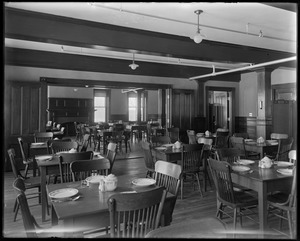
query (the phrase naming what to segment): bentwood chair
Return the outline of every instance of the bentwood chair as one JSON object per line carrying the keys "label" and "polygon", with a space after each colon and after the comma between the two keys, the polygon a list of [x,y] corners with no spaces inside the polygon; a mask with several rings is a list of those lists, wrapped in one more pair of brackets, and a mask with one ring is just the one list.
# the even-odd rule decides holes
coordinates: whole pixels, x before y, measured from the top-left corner
{"label": "bentwood chair", "polygon": [[34,141],[37,142],[47,142],[48,140],[52,140],[53,138],[53,133],[51,132],[35,132],[34,135]]}
{"label": "bentwood chair", "polygon": [[236,137],[241,137],[245,139],[249,139],[249,134],[246,132],[237,132],[239,133],[234,133],[233,136]]}
{"label": "bentwood chair", "polygon": [[200,167],[200,172],[203,172],[204,176],[204,191],[206,191],[206,188],[207,184],[206,180],[208,180],[211,188],[211,182],[209,174],[208,161],[208,159],[211,155],[212,146],[213,142],[213,139],[205,138],[200,137],[199,139],[198,137],[198,142],[199,144],[203,144],[203,147],[201,153],[201,158],[202,164]]}
{"label": "bentwood chair", "polygon": [[166,191],[164,187],[159,187],[152,190],[134,193],[121,193],[112,195],[108,200],[108,205],[110,216],[110,238],[144,238],[146,234],[152,230],[157,229],[159,225],[164,204],[166,196]]}
{"label": "bentwood chair", "polygon": [[[296,208],[297,198],[297,169],[295,166],[293,169],[293,180],[292,185],[289,192],[276,192],[268,196],[268,214],[272,214],[279,218],[280,218],[279,229],[274,229],[277,231],[282,234],[287,235],[290,239],[294,239],[298,236],[296,234],[297,230],[296,219],[297,212]],[[282,226],[282,221],[284,220],[288,221],[289,232],[288,234],[282,231],[281,232]]]}
{"label": "bentwood chair", "polygon": [[179,141],[179,128],[175,127],[170,127],[172,128],[167,128],[167,132],[169,137],[170,137],[171,141],[171,143],[176,143],[174,142]]}
{"label": "bentwood chair", "polygon": [[294,140],[294,138],[293,137],[289,137],[286,139],[279,139],[278,148],[276,155],[274,160],[277,161],[288,161],[288,154],[292,147]]}
{"label": "bentwood chair", "polygon": [[93,174],[102,175],[103,175],[107,176],[109,172],[110,168],[110,163],[108,159],[100,159],[98,160],[88,160],[90,161],[84,160],[77,160],[70,163],[70,168],[72,176],[72,180],[73,182],[81,180],[85,180],[85,179]]}
{"label": "bentwood chair", "polygon": [[16,178],[13,184],[13,188],[15,189],[18,194],[16,200],[21,210],[23,223],[27,238],[46,238],[63,237],[63,234],[64,230],[61,230],[61,232],[57,232],[59,228],[55,227],[55,230],[50,228],[44,228],[39,225],[36,221],[34,217],[31,213],[30,208],[27,201],[28,197],[29,196],[25,195],[24,188],[25,184],[23,179],[19,177],[20,178]]}
{"label": "bentwood chair", "polygon": [[181,185],[181,199],[183,199],[183,194],[184,180],[187,180],[188,176],[193,176],[193,185],[195,180],[195,177],[198,184],[199,190],[201,197],[203,197],[199,178],[200,172],[200,168],[202,164],[201,156],[203,145],[204,144],[183,144],[182,147],[180,164],[182,168]]}
{"label": "bentwood chair", "polygon": [[59,168],[61,183],[68,182],[72,182],[73,180],[73,178],[71,172],[70,165],[73,161],[80,160],[92,160],[93,158],[93,151],[87,151],[87,152],[67,153],[60,153],[59,156],[60,160],[59,161]]}
{"label": "bentwood chair", "polygon": [[18,142],[19,144],[20,150],[22,157],[23,163],[25,166],[25,171],[24,176],[26,179],[30,166],[32,166],[33,168],[34,164],[34,159],[32,158],[27,158],[25,155],[24,146],[24,142],[22,137],[18,137],[17,140],[18,138]]}
{"label": "bentwood chair", "polygon": [[172,216],[173,212],[176,202],[180,185],[181,176],[182,170],[181,166],[177,164],[164,161],[156,161],[155,166],[154,178],[156,181],[156,185],[165,187],[167,192],[173,195],[174,196],[168,197],[166,198],[162,214],[161,222],[161,226],[166,226],[171,224],[172,220]]}
{"label": "bentwood chair", "polygon": [[143,151],[145,164],[147,170],[146,177],[151,177],[155,170],[155,161],[152,154],[152,147],[150,143],[146,141],[142,141],[141,143],[141,147]]}
{"label": "bentwood chair", "polygon": [[[28,193],[28,198],[32,199],[33,198],[38,198],[38,203],[41,203],[41,186],[40,177],[27,177],[25,178],[21,173],[17,166],[17,164],[15,158],[15,150],[12,148],[11,148],[7,150],[11,165],[15,180],[19,178],[23,180],[24,185],[22,185],[22,188],[23,192],[30,189],[36,189],[38,190],[29,194]],[[16,199],[13,211],[15,212],[14,219],[14,221],[16,221],[17,213],[18,215],[19,206]],[[48,208],[47,211],[48,212],[49,212]]]}
{"label": "bentwood chair", "polygon": [[[253,214],[252,208],[257,207],[259,201],[255,197],[244,192],[238,192],[234,191],[231,176],[231,168],[229,163],[225,161],[219,161],[210,157],[209,161],[209,165],[213,178],[214,183],[216,187],[217,197],[217,210],[216,217],[222,220],[224,214],[228,217],[233,218],[233,229],[236,229],[237,218],[239,215],[240,221],[241,226],[242,224],[242,216],[247,215]],[[231,211],[233,208],[233,217],[228,211],[228,207]]]}

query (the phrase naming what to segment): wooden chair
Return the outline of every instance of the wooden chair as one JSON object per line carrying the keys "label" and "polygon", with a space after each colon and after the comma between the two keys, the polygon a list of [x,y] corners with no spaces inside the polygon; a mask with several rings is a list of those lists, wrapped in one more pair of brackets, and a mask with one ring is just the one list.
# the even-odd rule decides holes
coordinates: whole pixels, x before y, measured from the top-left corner
{"label": "wooden chair", "polygon": [[111,196],[108,200],[108,206],[110,214],[110,238],[144,238],[147,233],[152,230],[158,228],[165,200],[166,195],[166,191],[164,187],[159,187],[152,190],[142,192],[134,193],[125,193],[115,194]]}
{"label": "wooden chair", "polygon": [[37,142],[47,142],[48,140],[52,140],[53,138],[53,133],[51,132],[35,132],[34,135],[34,141]]}
{"label": "wooden chair", "polygon": [[117,144],[116,152],[118,152],[118,149],[121,153],[122,151],[122,144],[124,140],[123,132],[125,131],[114,131],[113,130],[112,135],[109,141],[110,142],[112,142]]}
{"label": "wooden chair", "polygon": [[[13,173],[15,179],[20,178],[23,180],[24,185],[22,186],[22,190],[25,192],[27,188],[27,190],[37,188],[37,191],[35,192],[31,192],[29,195],[28,193],[28,198],[32,199],[33,198],[38,198],[38,202],[41,203],[41,186],[40,177],[27,177],[25,178],[21,173],[17,166],[15,158],[15,150],[12,148],[11,148],[7,150],[11,165]],[[15,213],[14,218],[14,222],[16,221],[17,213],[18,215],[19,206],[17,202],[17,200],[15,200],[14,208],[13,210]],[[47,211],[49,215],[49,211],[47,207]]]}
{"label": "wooden chair", "polygon": [[[296,222],[297,208],[296,204],[297,202],[297,169],[295,166],[293,169],[293,180],[292,185],[290,189],[290,192],[276,192],[268,196],[268,214],[272,214],[280,218],[279,229],[273,229],[281,233],[287,235],[290,239],[294,239],[298,236],[296,236],[297,228]],[[289,233],[287,234],[281,231],[282,225],[282,220],[284,220],[288,221]]]}
{"label": "wooden chair", "polygon": [[54,141],[56,142],[52,142],[50,147],[52,151],[53,155],[54,154],[58,152],[67,151],[71,151],[69,150],[74,149],[78,150],[78,142],[72,141],[71,142],[67,141]]}
{"label": "wooden chair", "polygon": [[171,140],[169,136],[152,136],[150,141],[151,141],[152,146],[155,147],[160,146],[164,144],[170,144],[171,142]]}
{"label": "wooden chair", "polygon": [[182,170],[181,166],[177,164],[164,161],[156,161],[155,166],[154,178],[156,181],[156,185],[165,187],[167,192],[172,194],[173,196],[172,197],[168,197],[166,198],[162,214],[161,222],[161,226],[166,226],[171,224],[172,220],[172,216],[173,212],[176,202],[180,185],[181,176]]}
{"label": "wooden chair", "polygon": [[215,145],[214,147],[215,149],[220,148],[224,148],[228,147],[229,134],[229,130],[227,129],[219,129],[221,128],[217,129],[216,134]]}
{"label": "wooden chair", "polygon": [[60,153],[59,156],[60,159],[59,164],[59,168],[61,183],[68,182],[72,182],[73,180],[70,167],[71,162],[78,160],[92,160],[93,158],[93,151],[87,151],[87,152],[67,153]]}
{"label": "wooden chair", "polygon": [[34,159],[32,158],[27,158],[25,155],[24,146],[24,142],[22,137],[18,137],[17,140],[18,138],[18,142],[19,144],[20,150],[22,157],[23,164],[25,165],[25,171],[24,176],[26,179],[30,166],[32,166],[33,168],[34,164],[33,166]]}
{"label": "wooden chair", "polygon": [[180,164],[182,168],[181,187],[181,199],[183,199],[183,189],[184,179],[186,179],[189,175],[193,176],[193,184],[194,182],[194,178],[196,178],[198,184],[199,190],[201,197],[203,197],[199,177],[200,172],[200,168],[202,164],[201,158],[201,154],[203,146],[203,144],[183,144],[181,154],[181,159]]}
{"label": "wooden chair", "polygon": [[70,168],[72,175],[72,180],[73,182],[81,180],[85,180],[85,179],[93,174],[99,175],[103,175],[107,176],[109,173],[110,167],[110,163],[108,159],[100,159],[96,160],[77,160],[70,163]]}
{"label": "wooden chair", "polygon": [[82,146],[80,150],[80,152],[86,152],[88,147],[88,145],[91,140],[90,141],[91,137],[90,134],[85,134],[83,137],[83,141]]}
{"label": "wooden chair", "polygon": [[107,148],[106,157],[109,161],[110,162],[110,166],[109,173],[112,173],[112,169],[115,161],[116,156],[116,152],[117,144],[115,143],[109,143]]}
{"label": "wooden chair", "polygon": [[[242,216],[246,214],[246,210],[258,206],[258,201],[255,197],[244,192],[238,192],[234,191],[232,182],[231,177],[231,168],[229,163],[225,161],[219,161],[213,158],[209,158],[209,165],[213,178],[214,183],[216,187],[217,197],[218,202],[217,205],[217,209],[216,218],[223,219],[223,214],[229,217],[233,218],[233,225],[234,230],[236,229],[237,217],[240,216],[240,223],[242,226]],[[226,209],[228,207],[234,210],[233,217],[230,215]],[[245,213],[241,212],[245,209]]]}
{"label": "wooden chair", "polygon": [[288,161],[288,154],[292,147],[294,139],[292,138],[294,137],[289,137],[286,139],[279,139],[278,150],[277,152],[274,160],[277,161]]}
{"label": "wooden chair", "polygon": [[167,132],[169,137],[170,137],[171,141],[171,143],[176,143],[174,142],[179,141],[179,128],[175,127],[170,127],[172,128],[167,128]]}
{"label": "wooden chair", "polygon": [[200,138],[202,137],[198,138],[198,143],[203,145],[201,153],[201,158],[202,164],[200,167],[200,172],[203,172],[204,176],[204,191],[206,191],[207,182],[205,181],[208,180],[211,188],[211,183],[209,174],[208,161],[209,156],[210,158],[213,143],[213,139],[205,138]]}
{"label": "wooden chair", "polygon": [[195,131],[193,130],[187,130],[187,134],[189,139],[189,144],[196,144],[197,142],[195,134]]}
{"label": "wooden chair", "polygon": [[130,131],[126,130],[125,129],[123,133],[125,146],[126,154],[129,147],[129,151],[131,151],[130,139],[131,133]]}
{"label": "wooden chair", "polygon": [[144,155],[144,159],[146,168],[147,170],[146,177],[151,177],[155,170],[155,164],[154,159],[152,155],[152,151],[151,148],[152,148],[150,143],[146,141],[142,141],[141,143],[141,147],[143,151]]}
{"label": "wooden chair", "polygon": [[256,152],[248,151],[246,151],[245,146],[245,141],[243,137],[239,137],[233,136],[229,138],[230,147],[239,149],[244,153],[241,157],[243,158],[255,160],[259,160],[260,158],[260,153]]}
{"label": "wooden chair", "polygon": [[59,228],[55,227],[55,230],[54,230],[50,228],[44,228],[39,225],[36,221],[34,217],[31,213],[30,208],[27,201],[28,197],[29,196],[25,195],[24,188],[25,184],[23,179],[19,177],[20,178],[16,178],[13,184],[13,188],[15,189],[18,194],[16,199],[19,206],[21,210],[23,223],[27,238],[46,238],[63,237],[63,229],[61,232],[57,232]]}

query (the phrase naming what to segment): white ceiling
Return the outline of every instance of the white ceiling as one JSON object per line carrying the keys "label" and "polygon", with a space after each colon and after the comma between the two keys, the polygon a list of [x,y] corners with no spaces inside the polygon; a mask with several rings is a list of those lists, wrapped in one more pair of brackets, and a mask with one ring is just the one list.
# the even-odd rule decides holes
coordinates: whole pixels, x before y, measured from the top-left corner
{"label": "white ceiling", "polygon": [[[22,9],[46,13],[80,19],[110,24],[139,29],[181,36],[191,37],[197,32],[197,15],[193,12],[199,9],[203,11],[199,19],[201,33],[205,34],[208,40],[242,45],[295,53],[297,49],[297,13],[259,3],[191,3],[118,3],[114,2],[100,3],[76,2],[8,2],[5,6]],[[6,39],[6,46],[24,48],[45,49],[55,51],[62,51],[61,46],[42,43],[37,44],[29,41],[25,42],[21,40],[17,41]],[[103,55],[107,54],[111,57],[117,54],[110,51],[106,52],[99,46],[94,46]],[[124,58],[132,58],[132,54],[122,53]],[[198,65],[205,64],[195,60],[192,64]],[[135,56],[136,60],[148,57],[147,56]],[[83,52],[81,48],[73,51],[75,52]],[[263,37],[258,37],[260,30],[263,34]],[[171,61],[164,59],[158,58],[162,61]],[[223,66],[223,68],[231,68],[231,66]],[[178,58],[172,60],[178,63]],[[69,46],[64,46],[65,51]]]}

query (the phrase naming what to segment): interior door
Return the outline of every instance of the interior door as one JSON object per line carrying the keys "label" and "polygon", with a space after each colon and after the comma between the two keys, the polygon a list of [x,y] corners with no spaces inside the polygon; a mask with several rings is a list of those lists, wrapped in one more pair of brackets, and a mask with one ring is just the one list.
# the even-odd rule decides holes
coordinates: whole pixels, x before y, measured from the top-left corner
{"label": "interior door", "polygon": [[174,127],[178,127],[183,130],[191,129],[192,125],[192,121],[194,117],[195,113],[194,108],[195,103],[194,102],[194,92],[189,90],[173,90],[172,95],[172,124]]}
{"label": "interior door", "polygon": [[[45,83],[35,82],[11,82],[6,85],[5,98],[5,113],[4,117],[5,133],[5,150],[11,147],[15,148],[17,156],[20,156],[18,143],[17,141],[17,137],[23,137],[24,141],[28,143],[33,140],[33,133],[40,131],[45,131],[46,124],[47,108],[47,86]],[[9,161],[7,162],[8,170],[10,167]]]}

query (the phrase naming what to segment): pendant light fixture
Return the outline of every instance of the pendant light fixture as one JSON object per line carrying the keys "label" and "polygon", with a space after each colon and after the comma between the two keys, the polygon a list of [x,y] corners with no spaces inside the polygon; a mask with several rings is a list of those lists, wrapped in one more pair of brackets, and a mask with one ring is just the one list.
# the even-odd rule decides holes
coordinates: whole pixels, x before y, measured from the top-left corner
{"label": "pendant light fixture", "polygon": [[204,11],[200,10],[196,10],[195,12],[198,16],[197,32],[195,36],[193,38],[194,42],[197,43],[197,44],[202,42],[203,38],[207,37],[206,36],[200,33],[199,20],[199,15]]}
{"label": "pendant light fixture", "polygon": [[138,67],[140,66],[134,63],[134,52],[133,54],[133,63],[128,66],[133,70],[134,70]]}

